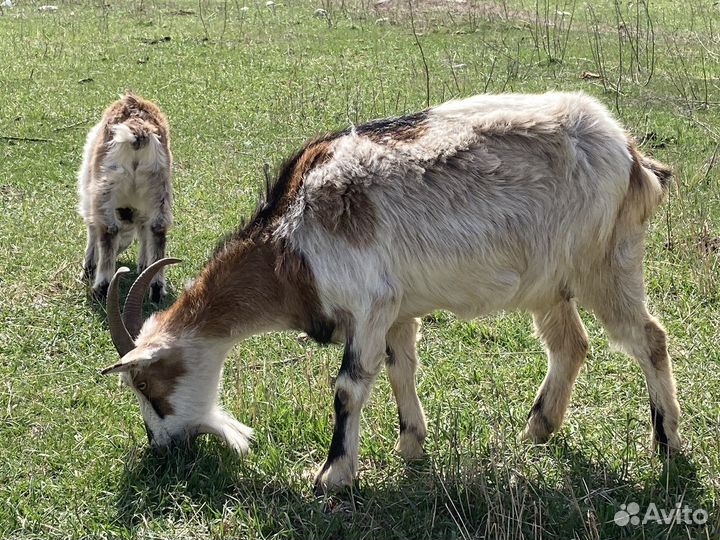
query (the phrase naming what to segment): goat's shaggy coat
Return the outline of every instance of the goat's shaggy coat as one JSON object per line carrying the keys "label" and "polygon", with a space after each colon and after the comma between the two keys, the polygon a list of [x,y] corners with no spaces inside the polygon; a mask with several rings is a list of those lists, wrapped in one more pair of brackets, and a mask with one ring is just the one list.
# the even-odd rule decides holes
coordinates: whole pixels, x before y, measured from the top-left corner
{"label": "goat's shaggy coat", "polygon": [[[115,270],[116,257],[129,246],[136,234],[141,241],[137,266],[139,272],[165,255],[166,234],[172,222],[171,155],[169,145],[169,129],[167,120],[156,105],[132,93],[128,93],[109,106],[99,123],[89,131],[85,145],[83,162],[78,176],[79,212],[87,226],[88,238],[83,271],[85,277],[93,282],[93,292],[100,297],[105,297],[108,284]],[[164,276],[159,272],[152,285],[151,299],[156,302],[165,294]]]}
{"label": "goat's shaggy coat", "polygon": [[[335,388],[335,427],[328,457],[316,480],[321,489],[350,483],[356,470],[360,411],[384,362],[399,409],[400,425],[399,451],[406,457],[419,457],[426,432],[425,418],[415,390],[416,350],[420,316],[436,309],[447,309],[467,318],[509,309],[529,310],[548,352],[549,368],[529,415],[524,437],[544,442],[562,421],[573,384],[587,351],[587,337],[576,308],[576,301],[596,313],[612,338],[637,359],[645,374],[650,397],[655,439],[664,448],[679,448],[678,403],[663,328],[646,310],[642,271],[643,247],[647,219],[662,200],[670,172],[666,167],[642,156],[604,107],[584,94],[480,96],[451,102],[406,117],[375,121],[313,140],[287,162],[251,221],[224,240],[190,289],[167,311],[152,316],[145,324],[132,350],[106,372],[120,371],[139,396],[144,417],[158,445],[201,432],[218,433],[237,449],[247,449],[249,430],[217,408],[216,397],[224,357],[236,341],[258,332],[297,328],[320,341],[339,340],[346,346]],[[165,399],[173,414],[156,410],[135,384],[156,363],[182,364]]]}

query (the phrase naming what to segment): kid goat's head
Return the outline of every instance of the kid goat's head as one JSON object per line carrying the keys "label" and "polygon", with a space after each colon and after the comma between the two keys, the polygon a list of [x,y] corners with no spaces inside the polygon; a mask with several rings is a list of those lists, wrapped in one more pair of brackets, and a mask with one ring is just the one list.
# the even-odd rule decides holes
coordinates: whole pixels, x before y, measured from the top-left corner
{"label": "kid goat's head", "polygon": [[222,368],[222,362],[233,343],[220,340],[207,341],[187,330],[174,331],[170,325],[164,324],[162,314],[155,314],[142,324],[142,302],[152,279],[163,267],[181,261],[166,257],[148,267],[135,281],[129,292],[121,316],[119,302],[118,283],[120,275],[129,271],[126,267],[119,268],[110,282],[107,299],[108,323],[113,342],[121,357],[118,362],[102,370],[102,374],[119,373],[123,383],[132,389],[138,399],[149,442],[155,447],[168,447],[191,440],[198,435],[207,433],[218,436],[237,451],[243,453],[248,450],[252,430],[235,419],[217,405],[217,396]]}

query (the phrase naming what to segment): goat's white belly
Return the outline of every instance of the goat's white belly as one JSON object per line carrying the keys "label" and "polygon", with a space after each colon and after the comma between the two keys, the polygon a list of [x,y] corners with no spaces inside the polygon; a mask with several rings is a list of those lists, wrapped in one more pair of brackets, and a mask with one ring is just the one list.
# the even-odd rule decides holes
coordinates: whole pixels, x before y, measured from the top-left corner
{"label": "goat's white belly", "polygon": [[410,276],[405,276],[400,314],[402,318],[422,315],[437,309],[446,309],[463,318],[472,318],[505,309],[512,309],[520,302],[521,274],[513,270],[505,270],[489,272],[487,268],[476,266],[462,265],[450,273],[447,268],[442,271],[425,268],[412,271]]}

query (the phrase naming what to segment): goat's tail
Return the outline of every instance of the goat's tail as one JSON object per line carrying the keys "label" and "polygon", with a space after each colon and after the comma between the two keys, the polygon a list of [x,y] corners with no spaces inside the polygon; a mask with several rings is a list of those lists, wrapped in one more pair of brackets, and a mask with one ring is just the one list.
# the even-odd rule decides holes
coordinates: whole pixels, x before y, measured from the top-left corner
{"label": "goat's tail", "polygon": [[111,126],[113,137],[112,139],[115,144],[130,144],[135,151],[145,147],[150,143],[159,142],[157,135],[157,128],[150,123],[138,117],[131,117],[121,123],[118,123]]}
{"label": "goat's tail", "polygon": [[629,183],[625,206],[627,211],[637,216],[640,222],[644,222],[652,215],[662,202],[668,191],[672,173],[669,167],[651,158],[644,156],[637,148],[633,140],[628,138],[628,148],[632,161],[630,172]]}
{"label": "goat's tail", "polygon": [[136,139],[136,135],[135,135],[130,127],[123,123],[119,124],[116,124],[111,128],[113,132],[113,142],[121,144],[122,143],[135,143]]}

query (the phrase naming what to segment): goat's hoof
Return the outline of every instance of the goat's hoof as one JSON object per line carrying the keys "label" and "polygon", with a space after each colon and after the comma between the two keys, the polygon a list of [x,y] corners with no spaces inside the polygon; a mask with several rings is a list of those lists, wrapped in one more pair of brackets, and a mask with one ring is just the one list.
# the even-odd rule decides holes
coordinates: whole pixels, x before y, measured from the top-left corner
{"label": "goat's hoof", "polygon": [[350,460],[346,458],[338,458],[332,463],[326,463],[320,470],[316,476],[314,484],[314,491],[316,495],[320,496],[324,494],[341,491],[352,486],[354,476]]}
{"label": "goat's hoof", "polygon": [[160,283],[153,283],[151,285],[150,298],[152,302],[156,304],[160,303],[161,299],[166,295],[166,290],[164,284]]}
{"label": "goat's hoof", "polygon": [[400,454],[402,458],[408,461],[415,461],[424,459],[426,454],[422,446],[422,442],[415,433],[406,431],[401,433],[394,449]]}
{"label": "goat's hoof", "polygon": [[94,286],[92,290],[94,297],[103,302],[106,298],[109,285],[109,282],[104,281],[98,285]]}
{"label": "goat's hoof", "polygon": [[657,433],[653,433],[652,446],[653,451],[662,457],[672,457],[680,454],[682,450],[682,442],[678,432],[671,434],[667,434],[664,439],[660,439]]}
{"label": "goat's hoof", "polygon": [[529,442],[535,444],[546,444],[552,433],[544,426],[538,426],[530,421],[526,426],[524,430],[518,435],[518,440],[522,442]]}
{"label": "goat's hoof", "polygon": [[80,276],[81,280],[88,281],[93,281],[95,277],[96,270],[96,266],[83,266]]}

